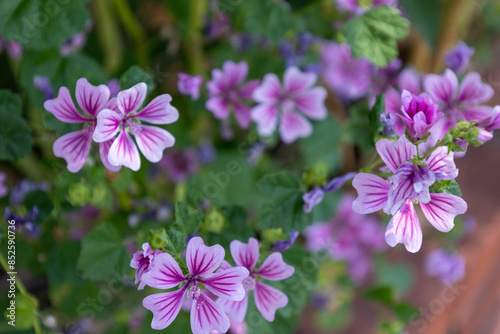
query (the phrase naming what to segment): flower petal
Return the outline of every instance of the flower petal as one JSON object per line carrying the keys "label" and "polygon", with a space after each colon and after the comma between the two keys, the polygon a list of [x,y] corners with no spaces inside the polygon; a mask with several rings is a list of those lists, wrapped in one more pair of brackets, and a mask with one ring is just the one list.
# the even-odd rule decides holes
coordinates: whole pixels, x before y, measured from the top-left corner
{"label": "flower petal", "polygon": [[358,196],[352,206],[353,211],[360,214],[366,214],[375,212],[381,209],[386,205],[388,198],[388,192],[391,186],[387,181],[375,175],[366,173],[359,173],[354,177],[352,185],[358,191]]}
{"label": "flower petal", "polygon": [[77,81],[75,93],[77,102],[84,112],[85,112],[91,116],[96,117],[103,108],[108,101],[110,97],[110,93],[109,88],[105,85],[94,86],[89,83],[86,78],[82,78]]}
{"label": "flower petal", "polygon": [[429,169],[436,174],[436,180],[450,180],[455,179],[458,175],[458,170],[453,160],[454,154],[453,152],[448,152],[448,147],[440,147],[431,153],[431,155],[423,161],[428,165]]}
{"label": "flower petal", "polygon": [[60,157],[66,160],[68,170],[73,173],[78,172],[84,165],[90,149],[92,137],[88,127],[82,130],[69,133],[57,139],[53,145],[53,151],[55,156]]}
{"label": "flower petal", "polygon": [[271,73],[265,75],[263,80],[260,86],[254,90],[253,94],[253,98],[256,102],[265,103],[273,103],[277,102],[281,95],[282,91],[281,84],[279,78],[275,74]]}
{"label": "flower petal", "polygon": [[228,300],[220,298],[215,302],[220,305],[224,312],[229,315],[231,319],[230,319],[232,323],[238,324],[243,322],[245,318],[247,312],[248,304],[248,294],[246,294],[242,301],[236,301]]}
{"label": "flower petal", "polygon": [[392,218],[387,227],[385,234],[385,238],[388,245],[394,247],[399,243],[403,243],[409,252],[415,253],[420,250],[422,243],[422,232],[419,220],[411,200],[407,200],[396,214]]}
{"label": "flower petal", "polygon": [[376,149],[380,156],[392,172],[395,173],[397,169],[402,163],[416,155],[416,146],[411,143],[405,136],[401,136],[397,141],[392,141],[388,139],[383,139],[379,140],[376,144]]}
{"label": "flower petal", "polygon": [[98,114],[96,127],[92,137],[95,142],[101,143],[110,140],[114,138],[118,132],[120,128],[120,124],[123,118],[123,114],[113,110],[109,109],[104,109]]}
{"label": "flower petal", "polygon": [[156,126],[138,125],[140,126],[140,130],[134,134],[138,146],[140,150],[147,159],[152,162],[155,163],[160,161],[163,155],[163,151],[165,148],[172,147],[175,143],[175,138],[168,131]]}
{"label": "flower petal", "polygon": [[315,87],[310,89],[305,92],[301,93],[293,98],[293,100],[298,109],[299,109],[306,115],[311,119],[320,120],[326,118],[327,114],[327,110],[325,106],[325,101],[327,94],[326,90],[322,87]]}
{"label": "flower petal", "polygon": [[432,95],[437,102],[446,104],[447,103],[452,103],[455,99],[457,95],[458,91],[458,79],[456,75],[452,70],[446,69],[443,75],[431,74],[426,75],[423,81],[423,85],[426,91]]}
{"label": "flower petal", "polygon": [[113,140],[109,140],[99,144],[99,150],[101,161],[105,167],[107,169],[113,172],[118,172],[121,168],[121,166],[113,166],[109,161],[108,157],[110,148],[113,142]]}
{"label": "flower petal", "polygon": [[229,115],[229,106],[228,104],[223,98],[215,96],[216,97],[212,97],[205,103],[205,108],[212,112],[217,119],[226,119]]}
{"label": "flower petal", "polygon": [[161,289],[168,289],[173,288],[177,286],[184,280],[184,276],[180,267],[173,257],[167,253],[162,253],[154,256],[154,261],[149,272],[148,272],[142,276],[142,282],[147,285],[154,288]]}
{"label": "flower petal", "polygon": [[285,307],[288,303],[288,299],[286,295],[282,292],[266,284],[256,281],[256,284],[254,292],[254,297],[257,308],[265,319],[270,322],[274,321],[276,310],[279,308]]}
{"label": "flower petal", "polygon": [[158,96],[149,103],[149,104],[136,114],[133,117],[140,119],[142,121],[148,122],[154,124],[169,124],[174,122],[178,120],[179,116],[178,110],[170,104],[172,97],[168,94],[165,94]]}
{"label": "flower petal", "polygon": [[85,117],[78,112],[73,102],[68,89],[65,87],[61,87],[58,94],[57,98],[45,101],[44,107],[47,111],[51,113],[59,120],[66,123],[78,123],[87,122],[91,120],[91,119]]}
{"label": "flower petal", "polygon": [[262,103],[252,108],[251,113],[251,119],[257,123],[257,131],[262,137],[267,137],[273,134],[276,129],[277,124],[278,120],[278,109],[276,105],[272,104],[268,104]]}
{"label": "flower petal", "polygon": [[141,82],[128,89],[122,91],[118,93],[117,100],[117,104],[119,109],[123,114],[127,115],[128,113],[136,111],[140,107],[144,101],[146,97],[147,91],[147,86],[145,83]]}
{"label": "flower petal", "polygon": [[448,232],[453,228],[455,216],[466,213],[467,207],[467,203],[461,198],[452,194],[442,193],[430,193],[431,200],[428,204],[420,203],[423,213],[432,225],[438,230],[442,232]]}
{"label": "flower petal", "polygon": [[226,84],[226,88],[231,88],[235,87],[241,83],[246,77],[248,73],[248,64],[244,61],[237,63],[230,61],[226,61],[223,65],[223,71],[225,76],[224,79]]}
{"label": "flower petal", "polygon": [[210,299],[205,293],[201,293],[198,299],[193,300],[190,317],[191,321],[191,329],[194,334],[207,334],[214,330],[225,334],[229,329],[230,325],[229,319],[220,306]]}
{"label": "flower petal", "polygon": [[217,244],[210,247],[205,246],[201,237],[194,237],[189,242],[186,252],[186,263],[190,273],[195,276],[206,276],[213,273],[216,269],[220,267],[224,258],[225,254],[224,248]]}
{"label": "flower petal", "polygon": [[223,270],[219,269],[215,274],[206,277],[200,280],[208,290],[217,296],[228,300],[241,301],[245,296],[245,290],[242,285],[242,281],[249,276],[249,271],[243,267],[236,267]]}
{"label": "flower petal", "polygon": [[307,119],[301,115],[293,111],[289,110],[283,110],[281,117],[280,128],[280,136],[284,143],[289,144],[293,142],[297,139],[302,137],[303,138],[310,136],[313,130],[311,123]]}
{"label": "flower petal", "polygon": [[[384,208],[384,212],[388,214],[394,215],[398,211],[405,200],[413,195],[415,191],[414,188],[414,183],[411,177],[401,180],[390,189],[388,193],[388,198],[387,203]],[[429,198],[426,199],[429,200]]]}
{"label": "flower petal", "polygon": [[248,270],[252,270],[256,265],[258,261],[259,257],[259,242],[254,238],[250,238],[247,244],[241,242],[237,240],[232,241],[230,245],[230,251],[233,259],[237,265],[247,268]]}
{"label": "flower petal", "polygon": [[135,171],[139,170],[141,162],[139,152],[135,144],[129,134],[123,129],[118,136],[113,142],[109,150],[108,159],[111,165],[118,166],[124,166],[129,168]]}
{"label": "flower petal", "polygon": [[185,299],[184,295],[187,285],[186,286],[177,291],[171,292],[154,294],[146,297],[143,301],[143,306],[147,309],[153,312],[153,319],[151,325],[152,329],[160,330],[164,329],[170,325],[175,319],[179,313]]}
{"label": "flower petal", "polygon": [[459,92],[457,100],[458,103],[470,104],[471,105],[482,103],[488,100],[493,96],[494,92],[493,88],[489,85],[481,81],[481,77],[479,73],[475,72],[471,72],[466,75],[463,79],[461,83]]}
{"label": "flower petal", "polygon": [[274,281],[283,280],[288,278],[292,276],[295,270],[293,266],[286,264],[283,260],[282,253],[276,252],[268,256],[260,268],[255,272],[260,276],[265,279]]}
{"label": "flower petal", "polygon": [[242,103],[238,102],[234,102],[234,114],[237,122],[242,129],[248,129],[250,125],[251,121],[251,108],[248,106]]}
{"label": "flower petal", "polygon": [[260,85],[260,81],[258,80],[251,80],[241,86],[238,92],[239,97],[243,99],[250,100],[252,99],[253,93],[258,86]]}
{"label": "flower petal", "polygon": [[301,72],[298,68],[293,66],[288,68],[284,74],[284,90],[287,95],[294,95],[302,92],[313,85],[317,80],[317,76],[315,73]]}

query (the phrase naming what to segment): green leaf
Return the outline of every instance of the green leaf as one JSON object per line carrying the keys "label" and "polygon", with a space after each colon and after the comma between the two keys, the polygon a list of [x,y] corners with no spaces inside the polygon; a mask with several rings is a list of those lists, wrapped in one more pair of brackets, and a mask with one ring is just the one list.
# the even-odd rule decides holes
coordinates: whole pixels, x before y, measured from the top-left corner
{"label": "green leaf", "polygon": [[384,123],[380,120],[380,116],[385,113],[385,94],[380,94],[376,96],[376,101],[368,116],[371,130],[375,141],[377,136],[381,135],[384,128]]}
{"label": "green leaf", "polygon": [[203,215],[200,209],[196,209],[189,207],[186,203],[182,202],[175,202],[175,221],[172,227],[176,229],[186,235],[196,233],[199,229],[202,223]]}
{"label": "green leaf", "polygon": [[387,262],[381,258],[376,259],[376,277],[377,285],[390,287],[394,292],[401,295],[405,293],[412,287],[414,280],[414,275],[411,268],[407,265],[403,264],[391,264]]}
{"label": "green leaf", "polygon": [[328,117],[328,118],[320,122],[315,123],[313,133],[307,138],[300,140],[302,152],[306,166],[312,167],[322,163],[327,166],[328,171],[333,172],[339,169],[342,162],[341,147],[341,140],[342,130],[338,122],[333,117]]}
{"label": "green leaf", "polygon": [[[26,295],[20,294],[16,294],[15,301],[15,328],[19,330],[24,330],[32,328],[38,316],[36,312],[38,305],[38,301],[33,297]],[[6,310],[5,313],[6,319],[11,320],[11,319],[7,317],[9,310]]]}
{"label": "green leaf", "polygon": [[352,52],[354,57],[358,58],[363,57],[367,58],[377,66],[382,67],[386,65],[398,55],[397,40],[404,38],[409,32],[409,22],[402,16],[398,9],[388,6],[380,6],[367,11],[364,15],[352,19],[343,27],[342,31],[351,47]]}
{"label": "green leaf", "polygon": [[418,309],[411,305],[407,303],[401,303],[394,306],[394,311],[398,320],[399,320],[404,323],[409,323],[412,319],[413,318],[419,315],[419,313]]}
{"label": "green leaf", "polygon": [[459,185],[457,181],[455,180],[443,180],[435,182],[431,188],[431,192],[444,193],[446,193],[462,197],[462,193]]}
{"label": "green leaf", "polygon": [[26,207],[31,209],[36,206],[39,210],[39,214],[36,221],[42,223],[51,213],[54,207],[52,199],[48,197],[48,196],[45,192],[40,190],[36,190],[29,193],[24,197],[23,203]]}
{"label": "green leaf", "polygon": [[84,29],[87,21],[90,17],[87,4],[89,0],[61,0],[57,1],[51,0],[11,0],[7,1],[0,1],[0,35],[9,40],[16,40],[26,48],[39,50],[55,47],[59,47],[66,40]]}
{"label": "green leaf", "polygon": [[149,95],[156,87],[153,76],[136,65],[134,65],[127,70],[120,78],[120,85],[121,89],[127,89],[137,84],[142,82],[146,83],[148,90]]}
{"label": "green leaf", "polygon": [[30,130],[22,116],[22,105],[21,98],[16,94],[14,94],[7,90],[0,90],[0,160],[15,161],[25,156],[30,152],[32,144],[32,139]]}
{"label": "green leaf", "polygon": [[443,2],[432,0],[421,0],[417,1],[409,0],[401,0],[400,2],[413,25],[417,28],[432,48],[435,48],[441,27],[441,21],[443,10]]}
{"label": "green leaf", "polygon": [[386,286],[382,286],[378,287],[372,288],[365,290],[364,294],[365,298],[374,300],[379,301],[383,303],[388,305],[392,305],[394,302],[394,296],[393,291],[390,287]]}
{"label": "green leaf", "polygon": [[360,102],[352,105],[349,110],[350,115],[349,119],[349,123],[347,125],[347,132],[349,136],[349,140],[353,141],[362,151],[368,151],[373,149],[374,145],[374,138],[371,129],[369,117],[370,111],[366,103]]}
{"label": "green leaf", "polygon": [[303,202],[302,198],[303,192],[302,185],[299,178],[287,171],[283,171],[276,173],[267,175],[257,182],[257,187],[262,198],[259,212],[256,223],[258,227],[263,229],[272,228],[282,228],[285,233],[289,232],[293,229],[301,232],[312,223],[312,215],[306,214],[303,210]]}
{"label": "green leaf", "polygon": [[97,281],[101,280],[110,282],[118,277],[123,277],[130,262],[130,257],[128,252],[124,245],[121,237],[113,226],[108,223],[103,223],[95,228],[82,238],[82,247],[78,262],[78,269],[83,272],[82,276],[86,279]]}
{"label": "green leaf", "polygon": [[210,233],[208,236],[208,244],[219,244],[226,248],[228,248],[232,240],[239,240],[246,243],[250,237],[255,237],[255,232],[248,223],[248,216],[246,211],[243,207],[237,206],[229,206],[221,209],[225,216],[229,228],[224,229],[221,233]]}

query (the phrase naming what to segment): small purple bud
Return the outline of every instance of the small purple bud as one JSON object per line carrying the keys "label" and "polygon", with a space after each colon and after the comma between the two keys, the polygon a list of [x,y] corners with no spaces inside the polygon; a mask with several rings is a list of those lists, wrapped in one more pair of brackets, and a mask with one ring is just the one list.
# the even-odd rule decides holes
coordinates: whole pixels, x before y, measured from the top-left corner
{"label": "small purple bud", "polygon": [[269,249],[270,251],[274,251],[283,252],[289,249],[295,242],[299,234],[298,231],[292,230],[291,230],[289,234],[290,238],[287,242],[287,240],[279,240],[271,245]]}
{"label": "small purple bud", "polygon": [[45,100],[53,99],[54,95],[54,91],[52,85],[51,85],[49,77],[45,76],[41,76],[35,75],[34,78],[34,84],[37,89],[41,91],[44,96]]}
{"label": "small purple bud", "polygon": [[201,142],[198,148],[198,155],[199,159],[202,164],[208,164],[214,161],[217,155],[217,152],[214,146],[210,143],[206,142]]}
{"label": "small purple bud", "polygon": [[322,188],[316,187],[309,192],[303,195],[302,200],[303,198],[304,204],[303,209],[305,213],[310,213],[315,206],[322,202],[325,192]]}
{"label": "small purple bud", "polygon": [[13,40],[11,41],[6,43],[6,48],[10,58],[14,60],[18,60],[22,55],[23,53],[23,49],[22,45],[17,42]]}
{"label": "small purple bud", "polygon": [[178,73],[178,88],[180,93],[184,95],[190,95],[192,100],[197,100],[200,95],[200,88],[203,82],[203,78],[200,76],[191,76],[187,74],[183,73]]}
{"label": "small purple bud", "polygon": [[462,74],[466,70],[469,63],[470,59],[475,52],[474,48],[469,47],[461,40],[456,46],[445,54],[445,58],[446,66],[458,74]]}
{"label": "small purple bud", "polygon": [[485,142],[490,140],[493,138],[493,134],[485,129],[479,128],[479,133],[477,137],[477,140],[484,144]]}
{"label": "small purple bud", "polygon": [[341,188],[346,182],[352,180],[358,172],[350,172],[346,174],[338,177],[333,178],[326,186],[324,190],[326,191],[324,192],[334,192]]}
{"label": "small purple bud", "polygon": [[380,121],[384,124],[384,128],[382,132],[382,135],[389,137],[395,137],[396,135],[395,125],[395,120],[391,113],[385,113],[380,115]]}
{"label": "small purple bud", "polygon": [[418,95],[413,94],[406,90],[403,90],[401,97],[402,103],[401,114],[398,114],[404,122],[410,136],[415,140],[419,140],[424,138],[432,127],[443,117],[443,112],[439,110],[438,106],[434,101],[431,95],[427,93],[423,93],[417,96]]}

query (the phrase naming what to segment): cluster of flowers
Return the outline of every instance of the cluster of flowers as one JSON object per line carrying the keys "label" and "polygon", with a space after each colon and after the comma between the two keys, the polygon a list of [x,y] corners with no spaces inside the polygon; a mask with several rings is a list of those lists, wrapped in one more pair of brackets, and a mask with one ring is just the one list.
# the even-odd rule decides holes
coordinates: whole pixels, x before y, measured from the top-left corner
{"label": "cluster of flowers", "polygon": [[[68,89],[64,87],[60,88],[57,98],[48,100],[44,103],[44,108],[51,113],[59,120],[66,123],[76,123],[82,125],[82,129],[66,134],[55,141],[53,147],[54,154],[66,160],[70,172],[76,173],[82,168],[90,151],[92,140],[99,143],[99,150],[102,163],[108,170],[117,171],[124,166],[136,171],[140,168],[141,160],[137,146],[146,158],[153,163],[161,160],[164,149],[174,145],[175,139],[169,132],[157,126],[146,125],[141,122],[156,124],[169,124],[175,122],[179,115],[177,109],[170,105],[171,97],[168,93],[154,98],[143,110],[138,111],[147,96],[147,87],[145,83],[139,83],[129,89],[120,91],[117,96],[111,98],[110,88],[105,85],[93,86],[84,77],[77,81],[75,94],[77,102],[83,112],[79,112],[75,106]],[[137,147],[132,139],[130,135],[135,136]]]}
{"label": "cluster of flowers", "polygon": [[[259,135],[269,138],[278,128],[281,139],[286,143],[291,143],[302,137],[308,137],[312,132],[312,126],[308,118],[315,120],[321,120],[326,118],[327,114],[325,103],[327,92],[323,87],[314,86],[317,81],[317,74],[304,72],[293,66],[284,71],[283,84],[276,75],[271,73],[266,75],[262,81],[252,80],[245,82],[248,72],[248,66],[246,62],[235,63],[227,60],[223,65],[222,70],[216,68],[212,72],[212,79],[206,85],[208,92],[208,99],[205,105],[208,110],[212,112],[217,119],[227,120],[232,110],[239,126],[244,129],[248,129],[252,121],[256,122]],[[182,94],[189,95],[196,100],[200,95],[200,90],[203,80],[200,76],[190,76],[181,72],[179,76],[178,88]],[[248,105],[253,99],[257,104],[252,107]]]}
{"label": "cluster of flowers", "polygon": [[267,321],[274,321],[276,310],[288,305],[288,298],[284,293],[260,281],[262,279],[279,281],[293,276],[294,268],[284,262],[281,253],[275,252],[268,256],[258,270],[256,266],[259,261],[259,242],[251,237],[247,244],[234,240],[230,245],[231,254],[236,266],[234,267],[224,260],[225,254],[224,248],[219,245],[207,247],[199,236],[189,239],[185,253],[185,266],[189,273],[183,273],[179,264],[170,254],[159,250],[153,251],[148,243],[143,244],[143,250],[135,253],[131,262],[131,267],[136,269],[136,283],[139,283],[139,290],[143,289],[146,285],[158,289],[178,289],[173,291],[150,295],[144,299],[143,306],[153,312],[152,328],[160,330],[166,328],[175,320],[181,309],[190,312],[191,327],[194,334],[207,334],[213,331],[225,333],[233,326],[241,326],[246,316],[249,294],[253,290],[256,307]]}

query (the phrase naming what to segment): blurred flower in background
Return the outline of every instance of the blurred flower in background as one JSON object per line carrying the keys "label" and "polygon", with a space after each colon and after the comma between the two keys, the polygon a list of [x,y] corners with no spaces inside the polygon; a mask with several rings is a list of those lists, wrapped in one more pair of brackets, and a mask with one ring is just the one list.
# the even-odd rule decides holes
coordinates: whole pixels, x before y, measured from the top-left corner
{"label": "blurred flower in background", "polygon": [[427,275],[438,278],[442,284],[452,284],[463,279],[465,272],[465,259],[460,254],[447,252],[443,249],[437,249],[428,254],[425,261],[425,268]]}

